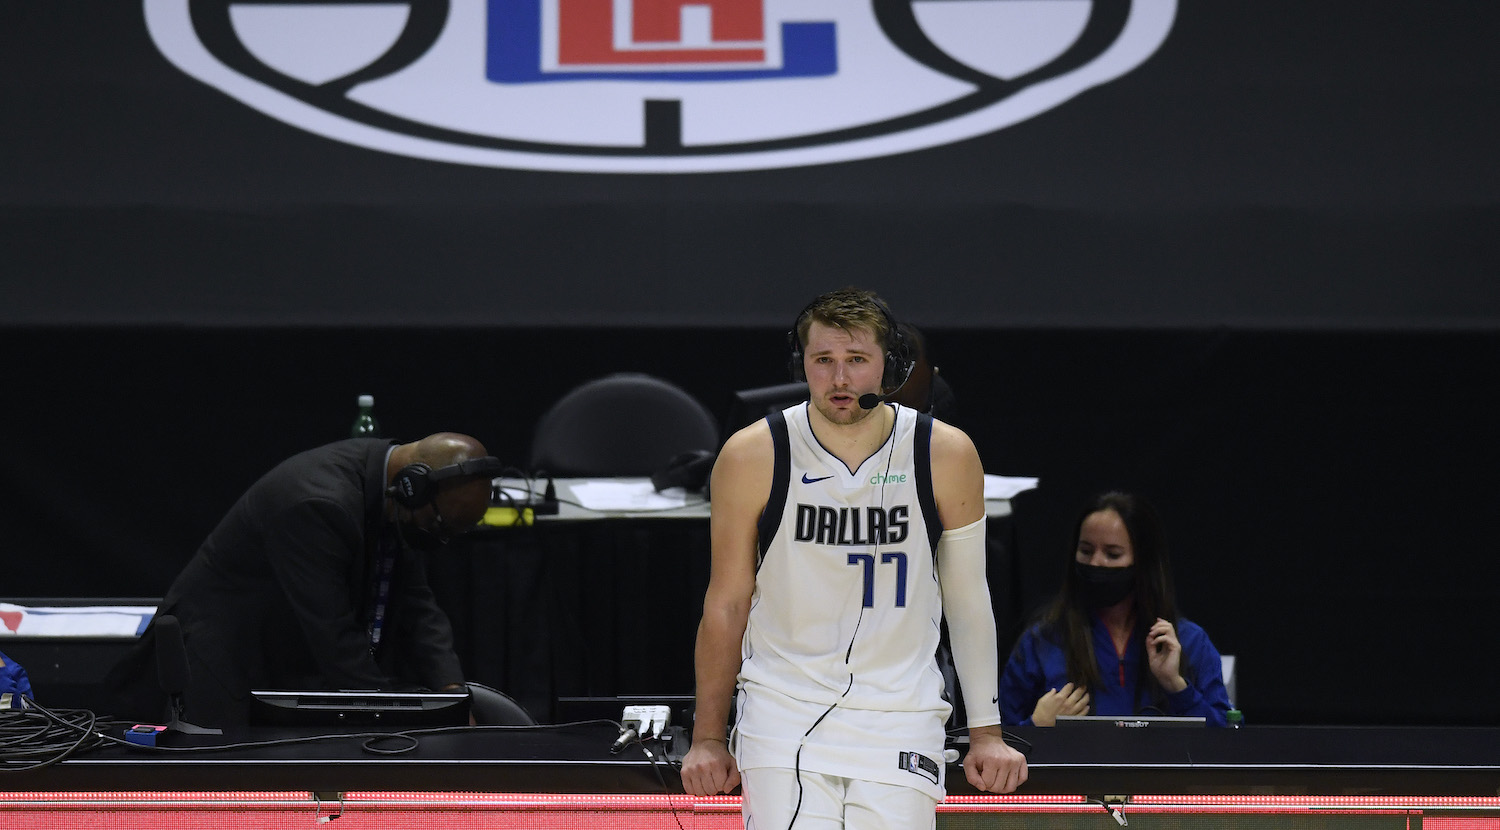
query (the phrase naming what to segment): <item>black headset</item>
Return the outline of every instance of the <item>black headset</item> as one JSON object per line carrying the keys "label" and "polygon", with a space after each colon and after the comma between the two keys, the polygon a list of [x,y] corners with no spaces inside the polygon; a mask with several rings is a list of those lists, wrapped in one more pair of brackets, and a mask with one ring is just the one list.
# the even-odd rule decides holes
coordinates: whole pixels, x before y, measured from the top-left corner
{"label": "black headset", "polygon": [[505,465],[493,456],[484,456],[445,466],[435,470],[425,463],[417,461],[398,470],[385,492],[399,504],[411,511],[430,504],[436,497],[442,482],[463,478],[493,478],[505,471]]}
{"label": "black headset", "polygon": [[[915,360],[913,347],[905,333],[901,330],[889,308],[880,298],[869,295],[868,300],[884,315],[887,325],[882,383],[882,391],[896,389],[903,385],[911,373]],[[787,335],[790,350],[789,367],[793,381],[806,382],[803,348],[798,332],[802,321],[820,301],[821,297],[809,303],[797,316]]]}

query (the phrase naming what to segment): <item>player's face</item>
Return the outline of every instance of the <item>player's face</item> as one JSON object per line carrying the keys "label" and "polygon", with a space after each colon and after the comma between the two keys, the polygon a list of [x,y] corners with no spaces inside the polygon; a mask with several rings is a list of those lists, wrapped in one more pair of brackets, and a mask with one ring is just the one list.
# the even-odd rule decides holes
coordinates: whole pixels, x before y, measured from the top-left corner
{"label": "player's face", "polygon": [[1106,509],[1091,514],[1086,517],[1081,527],[1075,558],[1078,563],[1103,567],[1124,567],[1134,564],[1133,547],[1123,519],[1113,509]]}
{"label": "player's face", "polygon": [[847,330],[814,321],[809,329],[804,347],[804,367],[809,385],[810,399],[818,411],[829,421],[836,424],[851,424],[859,421],[879,409],[865,410],[858,405],[858,398],[865,393],[880,394],[884,363],[884,351],[872,331],[861,328]]}

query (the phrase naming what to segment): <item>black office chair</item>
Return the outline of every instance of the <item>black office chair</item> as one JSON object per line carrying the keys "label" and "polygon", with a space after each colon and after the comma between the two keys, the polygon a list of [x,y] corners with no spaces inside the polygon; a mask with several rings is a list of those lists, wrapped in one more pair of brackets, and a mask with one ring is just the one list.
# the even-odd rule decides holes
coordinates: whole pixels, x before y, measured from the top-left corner
{"label": "black office chair", "polygon": [[467,682],[470,695],[470,712],[477,726],[531,726],[537,723],[531,715],[517,702],[507,695],[489,686],[474,682]]}
{"label": "black office chair", "polygon": [[718,425],[709,410],[683,389],[667,381],[646,374],[622,372],[587,382],[566,393],[539,419],[532,442],[531,469],[563,477],[649,476],[660,471],[675,459],[690,454],[712,454],[718,446]]}

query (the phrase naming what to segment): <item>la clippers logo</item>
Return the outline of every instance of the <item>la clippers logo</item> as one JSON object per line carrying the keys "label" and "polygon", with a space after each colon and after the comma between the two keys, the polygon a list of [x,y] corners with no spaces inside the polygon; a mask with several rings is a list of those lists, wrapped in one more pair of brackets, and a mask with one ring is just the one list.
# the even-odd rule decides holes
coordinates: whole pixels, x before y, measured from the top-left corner
{"label": "la clippers logo", "polygon": [[902,153],[979,136],[1031,118],[1132,70],[1156,52],[1172,27],[1177,0],[464,0],[315,0],[144,0],[146,24],[157,47],[179,69],[268,115],[333,140],[406,156],[482,166],[585,172],[712,172],[812,165]]}
{"label": "la clippers logo", "polygon": [[544,0],[540,3],[511,0],[490,0],[488,77],[495,82],[510,83],[584,79],[718,81],[834,75],[838,67],[834,23],[776,22],[768,17],[763,0]]}

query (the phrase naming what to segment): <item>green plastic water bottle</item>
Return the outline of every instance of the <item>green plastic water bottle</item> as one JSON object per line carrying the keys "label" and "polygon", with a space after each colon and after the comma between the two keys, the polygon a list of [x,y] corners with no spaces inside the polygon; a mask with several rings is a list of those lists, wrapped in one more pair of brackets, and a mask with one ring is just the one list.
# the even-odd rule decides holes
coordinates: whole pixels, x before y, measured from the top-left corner
{"label": "green plastic water bottle", "polygon": [[358,414],[352,426],[350,434],[352,438],[367,438],[380,437],[380,427],[373,413],[374,400],[372,395],[360,395],[357,400],[358,406]]}

